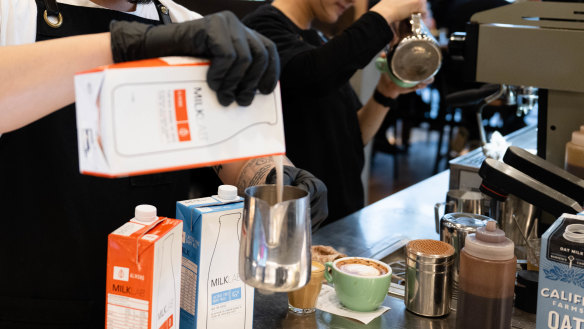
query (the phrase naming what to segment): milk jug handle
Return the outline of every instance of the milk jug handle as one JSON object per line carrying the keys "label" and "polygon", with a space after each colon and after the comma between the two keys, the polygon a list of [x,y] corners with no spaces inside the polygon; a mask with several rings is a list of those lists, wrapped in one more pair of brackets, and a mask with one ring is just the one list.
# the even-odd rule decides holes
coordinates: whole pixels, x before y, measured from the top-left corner
{"label": "milk jug handle", "polygon": [[446,203],[444,202],[439,202],[434,205],[435,224],[436,228],[436,233],[440,234],[440,219],[441,217],[440,212],[440,208],[445,206]]}
{"label": "milk jug handle", "polygon": [[415,13],[411,15],[410,22],[412,27],[412,31],[414,35],[418,36],[423,35],[423,32],[422,17],[421,13]]}

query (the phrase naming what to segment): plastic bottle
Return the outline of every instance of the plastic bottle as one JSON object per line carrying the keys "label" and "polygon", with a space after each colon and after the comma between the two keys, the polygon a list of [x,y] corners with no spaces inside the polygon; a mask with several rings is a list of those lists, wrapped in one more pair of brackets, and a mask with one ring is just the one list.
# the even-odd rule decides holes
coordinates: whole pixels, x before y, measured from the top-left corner
{"label": "plastic bottle", "polygon": [[476,233],[468,235],[460,255],[459,284],[459,297],[456,324],[456,329],[507,329],[511,327],[511,321],[513,306],[514,288],[516,273],[516,258],[514,254],[514,243],[506,237],[504,231],[497,229],[495,220],[489,220],[486,226],[478,229]]}
{"label": "plastic bottle", "polygon": [[567,142],[566,146],[565,155],[565,160],[564,164],[565,170],[583,179],[584,179],[584,125],[581,125],[579,131],[572,132],[572,137],[571,141]]}

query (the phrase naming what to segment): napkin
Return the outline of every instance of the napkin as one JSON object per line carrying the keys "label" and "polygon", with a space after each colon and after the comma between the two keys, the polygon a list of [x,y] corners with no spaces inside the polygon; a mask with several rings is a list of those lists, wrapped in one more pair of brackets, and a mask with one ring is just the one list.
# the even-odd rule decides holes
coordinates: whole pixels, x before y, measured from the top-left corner
{"label": "napkin", "polygon": [[497,130],[492,134],[490,142],[486,144],[482,147],[483,153],[487,158],[491,158],[497,160],[501,160],[508,147],[511,145]]}
{"label": "napkin", "polygon": [[323,284],[316,305],[316,309],[337,315],[354,319],[365,324],[367,324],[391,308],[382,305],[375,310],[370,312],[359,312],[348,309],[340,303],[336,295],[334,288],[327,284]]}

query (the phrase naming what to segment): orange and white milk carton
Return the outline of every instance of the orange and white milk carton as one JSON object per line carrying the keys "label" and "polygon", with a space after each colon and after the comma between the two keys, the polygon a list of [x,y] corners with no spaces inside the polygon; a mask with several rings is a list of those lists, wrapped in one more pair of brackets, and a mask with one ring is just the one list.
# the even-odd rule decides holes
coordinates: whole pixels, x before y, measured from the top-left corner
{"label": "orange and white milk carton", "polygon": [[224,108],[218,101],[216,93],[209,88],[206,77],[210,61],[191,57],[164,57],[152,59],[114,64],[79,73],[75,77],[76,115],[80,172],[89,175],[108,177],[120,177],[206,166],[238,160],[285,153],[284,133],[279,86],[269,95],[256,94],[250,106],[242,107],[234,103]]}
{"label": "orange and white milk carton", "polygon": [[181,275],[182,235],[183,221],[156,216],[156,207],[148,205],[138,205],[136,209],[134,218],[117,229],[108,236],[106,295],[106,329],[174,329],[179,328]]}

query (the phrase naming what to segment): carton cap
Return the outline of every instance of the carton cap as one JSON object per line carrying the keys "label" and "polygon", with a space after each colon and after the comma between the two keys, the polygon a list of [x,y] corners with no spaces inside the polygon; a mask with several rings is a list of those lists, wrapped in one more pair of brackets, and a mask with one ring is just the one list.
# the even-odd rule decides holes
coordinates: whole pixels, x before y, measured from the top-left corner
{"label": "carton cap", "polygon": [[140,205],[136,206],[135,211],[135,215],[134,219],[138,221],[143,222],[149,223],[155,221],[157,218],[157,208],[151,205],[143,204],[144,205]]}
{"label": "carton cap", "polygon": [[220,185],[218,188],[218,197],[225,200],[233,200],[237,198],[237,189],[235,186],[229,185]]}
{"label": "carton cap", "polygon": [[478,228],[476,234],[469,234],[466,238],[463,250],[475,257],[490,260],[508,260],[514,258],[514,243],[509,239],[505,237],[505,233],[496,227],[496,222],[493,220],[489,220],[485,227]]}

